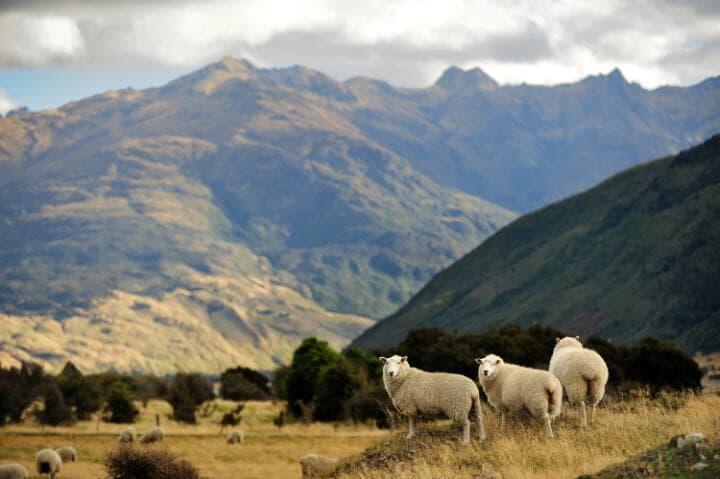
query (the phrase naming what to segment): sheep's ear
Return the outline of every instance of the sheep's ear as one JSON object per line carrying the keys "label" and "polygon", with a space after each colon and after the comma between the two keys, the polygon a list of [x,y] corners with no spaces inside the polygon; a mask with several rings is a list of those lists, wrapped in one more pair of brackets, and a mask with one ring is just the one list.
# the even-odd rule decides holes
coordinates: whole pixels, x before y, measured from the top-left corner
{"label": "sheep's ear", "polygon": [[575,336],[575,339],[578,341],[580,341],[580,336]]}
{"label": "sheep's ear", "polygon": [[475,358],[475,362],[480,365],[481,365],[483,361],[482,358]]}
{"label": "sheep's ear", "polygon": [[378,359],[384,364],[388,363],[387,362],[387,358],[385,357],[379,357]]}
{"label": "sheep's ear", "polygon": [[558,343],[559,343],[561,339],[562,338],[556,337],[555,339],[557,344]]}
{"label": "sheep's ear", "polygon": [[401,362],[406,362],[408,358],[408,356],[402,356],[401,358]]}
{"label": "sheep's ear", "polygon": [[495,365],[498,365],[502,363],[504,361],[500,358],[498,358],[497,360],[496,358]]}

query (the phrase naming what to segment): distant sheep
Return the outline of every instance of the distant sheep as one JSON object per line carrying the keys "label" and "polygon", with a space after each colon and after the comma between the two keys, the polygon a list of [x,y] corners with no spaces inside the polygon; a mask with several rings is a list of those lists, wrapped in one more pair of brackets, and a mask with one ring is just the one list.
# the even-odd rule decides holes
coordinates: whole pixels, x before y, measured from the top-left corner
{"label": "distant sheep", "polygon": [[244,434],[242,431],[232,430],[228,435],[226,440],[227,444],[242,444],[244,441]]}
{"label": "distant sheep", "polygon": [[314,454],[307,454],[300,459],[303,479],[316,478],[322,478],[330,476],[335,470],[337,468],[338,460],[330,457]]}
{"label": "distant sheep", "polygon": [[584,348],[577,335],[575,338],[567,337],[561,339],[556,337],[556,345],[549,366],[549,371],[559,379],[564,389],[570,404],[575,407],[580,407],[580,419],[582,429],[588,425],[586,409],[586,402],[592,406],[590,418],[590,422],[593,421],[597,404],[601,401],[604,396],[609,373],[606,363],[598,353],[592,350]]}
{"label": "distant sheep", "polygon": [[136,430],[132,427],[127,427],[121,431],[117,439],[117,443],[132,443],[136,439],[137,435]]}
{"label": "distant sheep", "polygon": [[148,444],[158,442],[162,442],[164,438],[164,433],[162,429],[157,427],[151,429],[142,436],[140,440],[141,444]]}
{"label": "distant sheep", "polygon": [[26,468],[19,464],[8,464],[6,465],[0,465],[0,479],[29,479],[29,474]]}
{"label": "distant sheep", "polygon": [[36,467],[37,471],[41,476],[46,475],[51,479],[54,479],[60,471],[62,467],[62,460],[59,454],[54,449],[43,449],[36,454]]}
{"label": "distant sheep", "polygon": [[501,432],[504,427],[505,414],[527,409],[534,417],[543,421],[545,428],[545,432],[548,437],[553,437],[551,421],[560,414],[562,406],[562,387],[560,381],[547,371],[529,368],[507,363],[499,356],[491,354],[483,358],[477,358],[479,381],[488,398],[491,405],[501,412]]}
{"label": "distant sheep", "polygon": [[410,367],[407,357],[395,355],[389,358],[379,357],[383,364],[383,381],[388,394],[398,412],[409,418],[409,432],[406,438],[412,438],[416,433],[416,418],[418,414],[434,414],[443,413],[454,421],[463,424],[463,445],[469,444],[470,435],[470,417],[473,411],[476,415],[478,436],[481,441],[486,438],[482,420],[479,391],[474,381],[462,375],[446,373],[433,373]]}
{"label": "distant sheep", "polygon": [[71,446],[63,446],[55,450],[59,455],[64,463],[73,462],[77,462],[77,453],[75,448]]}

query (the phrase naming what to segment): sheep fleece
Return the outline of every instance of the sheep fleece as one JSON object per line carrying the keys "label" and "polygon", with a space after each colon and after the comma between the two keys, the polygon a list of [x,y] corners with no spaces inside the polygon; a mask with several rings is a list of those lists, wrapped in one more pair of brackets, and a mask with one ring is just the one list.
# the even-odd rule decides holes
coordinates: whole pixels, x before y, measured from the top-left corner
{"label": "sheep fleece", "polygon": [[571,404],[576,405],[586,400],[592,405],[598,404],[604,395],[609,373],[606,363],[598,353],[592,350],[583,348],[582,343],[572,338],[564,338],[557,344],[550,361],[549,371],[559,379]]}
{"label": "sheep fleece", "polygon": [[547,411],[552,420],[560,414],[562,403],[562,387],[560,381],[554,376],[546,371],[524,367],[508,363],[504,363],[497,367],[497,371],[492,381],[485,380],[484,376],[480,375],[480,381],[491,405],[502,412],[516,412],[524,408],[530,411],[535,417],[542,418]]}
{"label": "sheep fleece", "polygon": [[26,468],[19,464],[10,464],[6,465],[0,465],[0,479],[29,479],[29,474]]}

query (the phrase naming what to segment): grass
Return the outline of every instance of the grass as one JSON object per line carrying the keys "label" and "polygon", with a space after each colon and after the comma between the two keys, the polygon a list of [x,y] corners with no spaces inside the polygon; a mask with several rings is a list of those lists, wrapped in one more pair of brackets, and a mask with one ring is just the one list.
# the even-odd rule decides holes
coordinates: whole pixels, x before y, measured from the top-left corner
{"label": "grass", "polygon": [[485,426],[490,440],[483,443],[473,442],[468,448],[460,445],[457,432],[445,426],[430,426],[423,428],[417,440],[407,441],[402,431],[387,438],[369,450],[347,461],[342,467],[338,477],[371,479],[390,478],[480,478],[545,479],[570,478],[593,473],[643,451],[666,443],[672,436],[701,430],[711,441],[717,440],[720,433],[720,397],[715,395],[683,396],[666,395],[654,400],[642,395],[625,401],[609,403],[599,411],[596,421],[588,431],[578,429],[578,416],[573,410],[555,424],[556,439],[544,438],[540,426],[527,421],[515,420],[506,425],[505,435],[499,435],[497,418],[485,408]]}

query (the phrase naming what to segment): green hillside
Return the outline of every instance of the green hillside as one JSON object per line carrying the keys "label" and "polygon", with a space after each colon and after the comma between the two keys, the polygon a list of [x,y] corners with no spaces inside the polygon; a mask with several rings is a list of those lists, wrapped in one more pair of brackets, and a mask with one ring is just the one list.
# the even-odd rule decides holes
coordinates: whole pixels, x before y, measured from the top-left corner
{"label": "green hillside", "polygon": [[689,351],[720,351],[720,182],[720,134],[703,144],[674,156],[640,165],[615,176],[588,191],[524,216],[502,229],[470,253],[437,275],[406,305],[395,314],[378,323],[357,339],[354,346],[384,348],[394,346],[412,329],[434,326],[447,330],[483,331],[509,322],[527,326],[536,322],[586,337],[596,334],[620,343],[629,343],[649,334],[676,342]]}

